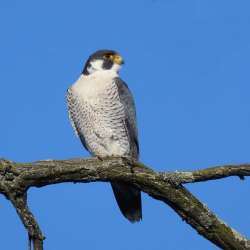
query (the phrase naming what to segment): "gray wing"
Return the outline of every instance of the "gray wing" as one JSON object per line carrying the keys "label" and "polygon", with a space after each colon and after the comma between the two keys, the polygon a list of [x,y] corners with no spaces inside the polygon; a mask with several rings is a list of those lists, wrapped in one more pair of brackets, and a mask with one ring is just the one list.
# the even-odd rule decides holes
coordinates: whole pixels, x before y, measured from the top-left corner
{"label": "gray wing", "polygon": [[134,100],[132,94],[129,89],[127,85],[124,81],[117,77],[116,79],[115,77],[115,83],[118,89],[119,97],[121,102],[124,107],[125,115],[125,125],[126,129],[130,142],[131,147],[131,151],[133,158],[138,159],[139,157],[139,150],[138,135],[138,131],[136,121],[136,112]]}
{"label": "gray wing", "polygon": [[80,128],[76,125],[80,123],[79,122],[77,123],[78,120],[81,119],[80,115],[81,113],[79,109],[79,104],[76,98],[72,93],[70,87],[67,91],[67,98],[68,112],[70,121],[75,133],[80,139],[85,149],[89,151],[86,141],[83,134],[80,132]]}

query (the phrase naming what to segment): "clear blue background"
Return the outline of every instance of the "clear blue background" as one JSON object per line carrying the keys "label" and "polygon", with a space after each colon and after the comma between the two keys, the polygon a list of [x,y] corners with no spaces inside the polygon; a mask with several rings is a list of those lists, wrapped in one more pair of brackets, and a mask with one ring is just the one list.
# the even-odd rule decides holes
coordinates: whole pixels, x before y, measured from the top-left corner
{"label": "clear blue background", "polygon": [[[136,99],[140,136],[141,160],[156,170],[186,170],[206,167],[229,163],[239,163],[250,162],[250,14],[250,2],[246,0],[239,1],[223,0],[150,0],[126,1],[96,0],[92,1],[74,0],[70,1],[48,0],[39,1],[27,0],[20,1],[0,0],[0,85],[1,89],[0,108],[0,156],[20,162],[29,162],[41,159],[64,159],[89,156],[74,135],[67,116],[65,101],[66,88],[77,79],[88,56],[97,49],[106,48],[115,49],[122,54],[126,63],[120,75],[128,83]],[[34,188],[29,191],[29,204],[47,238],[45,242],[45,250],[91,249],[128,250],[160,250],[164,249],[177,250],[218,249],[199,235],[164,204],[143,194],[143,221],[138,224],[131,224],[122,217],[115,202],[109,184],[105,183],[92,184],[64,184],[45,187],[40,189]],[[249,180],[241,181],[237,177],[205,183],[186,185],[196,196],[231,226],[250,238],[250,214]],[[19,219],[7,200],[0,196],[0,219],[1,249],[8,250],[16,249],[21,250],[27,249],[27,236]]]}

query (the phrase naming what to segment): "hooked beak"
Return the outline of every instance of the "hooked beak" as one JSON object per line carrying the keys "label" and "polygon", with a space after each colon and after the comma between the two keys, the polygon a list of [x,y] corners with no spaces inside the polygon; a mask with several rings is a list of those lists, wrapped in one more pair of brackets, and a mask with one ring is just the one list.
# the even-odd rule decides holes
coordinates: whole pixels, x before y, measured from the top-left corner
{"label": "hooked beak", "polygon": [[120,55],[116,54],[117,55],[114,55],[112,59],[114,63],[121,65],[124,64],[124,60],[123,59]]}

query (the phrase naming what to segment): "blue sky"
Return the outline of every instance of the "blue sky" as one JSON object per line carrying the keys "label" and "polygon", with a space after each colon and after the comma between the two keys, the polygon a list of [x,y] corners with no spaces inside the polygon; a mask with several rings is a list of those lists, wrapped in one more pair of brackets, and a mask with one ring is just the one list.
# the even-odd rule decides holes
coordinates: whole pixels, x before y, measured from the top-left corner
{"label": "blue sky", "polygon": [[[135,96],[137,109],[140,139],[141,160],[156,170],[187,170],[212,166],[228,163],[241,163],[250,162],[250,70],[250,22],[250,1],[212,0],[175,0],[103,1],[99,0],[87,1],[78,0],[70,1],[49,0],[37,1],[26,0],[22,1],[4,0],[0,2],[0,85],[1,89],[0,108],[1,113],[0,132],[0,156],[20,162],[27,162],[43,159],[64,159],[89,156],[73,133],[66,113],[65,94],[66,90],[78,77],[89,54],[100,48],[115,49],[122,54],[126,62],[120,76],[127,82]],[[172,210],[162,203],[143,195],[143,221],[138,224],[131,224],[122,217],[115,202],[109,184],[105,183],[91,184],[64,184],[45,187],[40,189],[34,188],[29,191],[29,205],[39,222],[46,237],[45,250],[65,249],[154,250],[168,249],[173,250],[205,250],[217,248],[197,234],[191,227],[183,222]],[[250,224],[249,179],[243,182],[236,178],[197,184],[187,186],[196,196],[231,226],[250,238]],[[0,215],[1,249],[10,250],[16,249],[21,250],[27,249],[27,236],[14,210],[4,198],[0,195]]]}

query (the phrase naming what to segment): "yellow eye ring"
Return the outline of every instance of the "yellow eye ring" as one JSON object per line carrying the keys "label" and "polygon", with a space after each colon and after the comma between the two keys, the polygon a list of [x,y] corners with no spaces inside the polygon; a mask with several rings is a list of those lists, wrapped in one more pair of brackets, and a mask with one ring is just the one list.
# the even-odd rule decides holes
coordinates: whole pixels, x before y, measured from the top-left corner
{"label": "yellow eye ring", "polygon": [[113,54],[115,55],[111,54],[105,54],[103,57],[106,59],[108,59],[112,61],[112,62],[120,65],[124,63],[123,58],[118,54]]}

